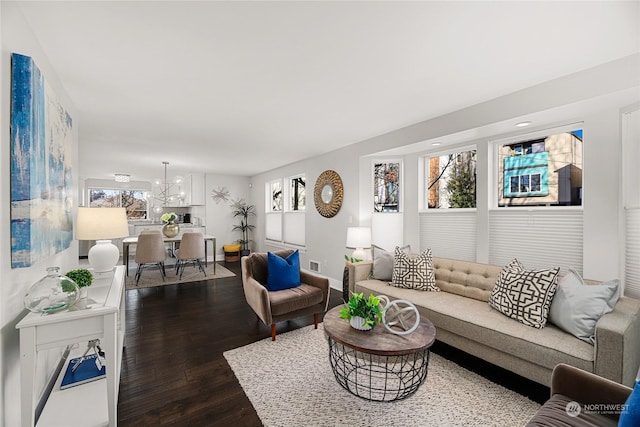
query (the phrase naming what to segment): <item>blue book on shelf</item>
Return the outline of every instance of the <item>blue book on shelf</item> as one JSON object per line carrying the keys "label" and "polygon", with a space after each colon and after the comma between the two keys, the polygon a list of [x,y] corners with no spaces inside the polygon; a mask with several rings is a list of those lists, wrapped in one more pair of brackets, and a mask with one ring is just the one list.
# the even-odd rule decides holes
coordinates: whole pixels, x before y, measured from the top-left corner
{"label": "blue book on shelf", "polygon": [[96,365],[96,360],[97,354],[87,355],[74,372],[72,372],[73,367],[80,358],[81,357],[71,359],[67,365],[65,373],[61,383],[60,389],[63,390],[67,388],[79,385],[99,379],[104,378],[106,374],[106,368],[104,364],[100,370]]}

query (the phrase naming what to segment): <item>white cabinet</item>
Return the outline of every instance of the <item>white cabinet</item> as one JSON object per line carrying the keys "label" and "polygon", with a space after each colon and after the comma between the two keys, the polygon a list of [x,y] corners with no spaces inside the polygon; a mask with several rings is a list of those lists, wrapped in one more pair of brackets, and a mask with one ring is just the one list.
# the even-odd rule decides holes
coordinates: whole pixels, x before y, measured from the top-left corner
{"label": "white cabinet", "polygon": [[185,180],[185,204],[188,206],[200,206],[205,205],[205,173],[193,173],[188,175]]}
{"label": "white cabinet", "polygon": [[60,382],[67,366],[64,366],[43,409],[37,425],[42,427],[51,426],[60,426],[117,425],[117,405],[120,377],[121,361],[126,323],[125,319],[124,266],[117,266],[114,271],[106,273],[94,273],[94,282],[88,289],[87,299],[79,302],[68,311],[45,315],[37,313],[28,313],[15,327],[20,330],[21,386],[21,421],[23,427],[34,427],[35,419],[36,393],[34,389],[37,357],[39,351],[60,348],[68,345],[79,344],[78,353],[68,358],[81,355],[89,340],[98,338],[105,354],[106,378],[69,388],[60,391]]}

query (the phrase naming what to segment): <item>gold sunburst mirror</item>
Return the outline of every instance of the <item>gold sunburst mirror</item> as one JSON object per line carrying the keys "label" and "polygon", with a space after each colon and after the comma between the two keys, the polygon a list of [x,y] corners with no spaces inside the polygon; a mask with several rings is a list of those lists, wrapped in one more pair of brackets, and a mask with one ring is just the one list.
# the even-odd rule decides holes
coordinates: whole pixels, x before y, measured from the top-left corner
{"label": "gold sunburst mirror", "polygon": [[327,170],[322,172],[316,181],[314,189],[314,200],[317,211],[324,217],[330,218],[336,215],[342,206],[343,198],[343,187],[341,179],[338,173],[332,170]]}

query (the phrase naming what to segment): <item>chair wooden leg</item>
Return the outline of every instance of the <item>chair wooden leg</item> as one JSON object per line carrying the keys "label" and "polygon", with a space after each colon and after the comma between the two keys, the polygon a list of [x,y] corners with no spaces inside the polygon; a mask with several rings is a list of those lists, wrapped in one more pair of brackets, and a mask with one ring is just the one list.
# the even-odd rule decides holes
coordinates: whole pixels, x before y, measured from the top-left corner
{"label": "chair wooden leg", "polygon": [[314,324],[316,330],[318,327],[318,313],[314,313]]}
{"label": "chair wooden leg", "polygon": [[271,326],[271,331],[272,341],[275,341],[276,337],[276,325],[274,322]]}

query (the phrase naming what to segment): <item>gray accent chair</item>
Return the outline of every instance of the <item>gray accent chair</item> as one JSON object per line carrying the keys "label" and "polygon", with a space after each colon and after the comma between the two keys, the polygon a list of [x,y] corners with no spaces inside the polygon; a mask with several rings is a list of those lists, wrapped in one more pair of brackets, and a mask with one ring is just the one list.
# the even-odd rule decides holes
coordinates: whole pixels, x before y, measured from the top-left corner
{"label": "gray accent chair", "polygon": [[[620,414],[618,409],[622,409],[632,390],[631,388],[578,368],[565,364],[558,364],[553,370],[551,380],[551,396],[537,412],[527,425],[527,427],[557,426],[597,426],[602,427],[618,425]],[[575,403],[581,404],[579,409],[575,408]]]}
{"label": "gray accent chair", "polygon": [[[259,319],[267,325],[271,325],[271,332],[272,340],[276,339],[276,323],[283,321],[313,314],[315,328],[317,329],[319,314],[326,312],[328,306],[330,289],[328,279],[317,276],[304,271],[300,271],[301,283],[298,287],[276,291],[270,291],[264,286],[267,282],[268,268],[267,253],[254,253],[241,258],[242,279],[245,297],[247,302],[254,311]],[[273,253],[283,258],[288,257],[294,250],[282,250]]]}

